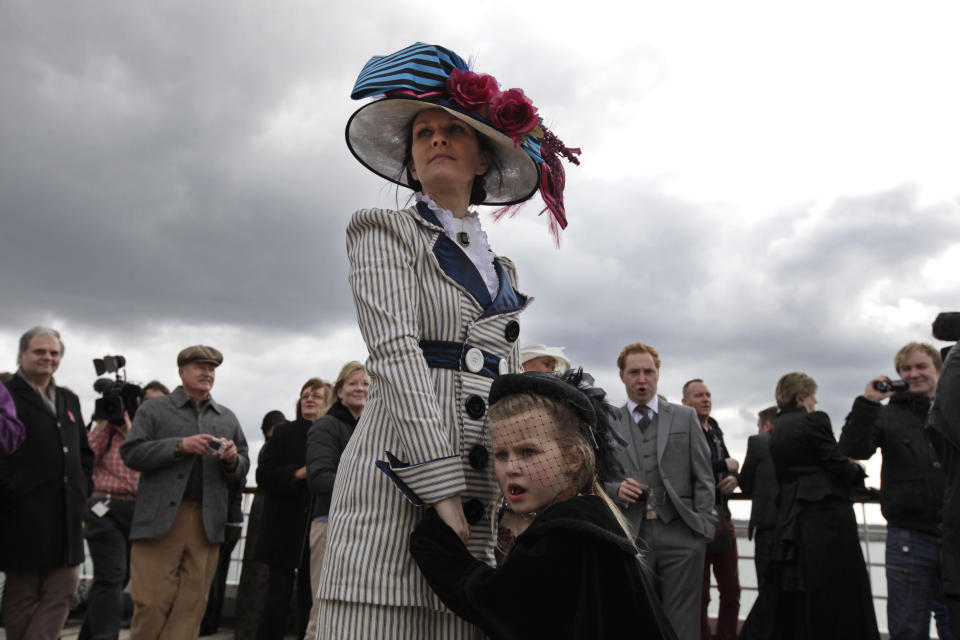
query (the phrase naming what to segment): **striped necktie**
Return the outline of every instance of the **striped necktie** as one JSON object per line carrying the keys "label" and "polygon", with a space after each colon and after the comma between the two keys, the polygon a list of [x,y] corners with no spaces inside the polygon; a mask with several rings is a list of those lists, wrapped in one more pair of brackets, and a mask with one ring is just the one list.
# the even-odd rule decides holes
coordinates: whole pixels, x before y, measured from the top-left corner
{"label": "striped necktie", "polygon": [[647,428],[652,422],[653,412],[649,406],[645,405],[638,405],[635,410],[638,415],[637,420],[637,424],[641,431],[641,432],[645,432]]}

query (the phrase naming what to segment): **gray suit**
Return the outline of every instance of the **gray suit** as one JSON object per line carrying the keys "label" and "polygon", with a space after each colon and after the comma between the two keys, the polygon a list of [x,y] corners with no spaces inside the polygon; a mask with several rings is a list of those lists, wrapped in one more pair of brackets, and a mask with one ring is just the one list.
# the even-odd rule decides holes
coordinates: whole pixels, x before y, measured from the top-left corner
{"label": "gray suit", "polygon": [[[713,537],[717,521],[714,505],[715,485],[711,467],[709,450],[693,409],[669,403],[661,399],[657,416],[648,429],[656,429],[656,462],[652,463],[659,475],[663,490],[655,506],[658,519],[644,519],[644,507],[639,502],[631,505],[624,504],[626,517],[637,532],[644,560],[657,576],[664,609],[680,640],[698,640],[700,635],[700,609],[706,539]],[[628,477],[644,482],[641,430],[625,404],[621,409],[616,427],[628,443],[627,447],[615,453],[624,471],[623,478],[606,484],[605,490],[616,501],[619,482]]]}

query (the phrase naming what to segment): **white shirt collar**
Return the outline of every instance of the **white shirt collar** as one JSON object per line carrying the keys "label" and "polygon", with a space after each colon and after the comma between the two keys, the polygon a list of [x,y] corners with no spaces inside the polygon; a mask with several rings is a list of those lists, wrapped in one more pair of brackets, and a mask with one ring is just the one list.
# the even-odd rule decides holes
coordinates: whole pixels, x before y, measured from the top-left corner
{"label": "white shirt collar", "polygon": [[[446,234],[460,250],[464,252],[478,270],[485,284],[491,298],[495,298],[499,290],[499,277],[496,272],[493,261],[494,255],[490,247],[486,233],[482,230],[478,213],[470,210],[464,218],[456,219],[450,211],[440,206],[424,193],[418,192],[415,196],[417,202],[424,202],[437,217]],[[457,239],[457,232],[467,232],[471,243],[465,247]]]}
{"label": "white shirt collar", "polygon": [[[656,416],[659,412],[659,396],[655,394],[652,399],[648,402],[646,404],[653,412]],[[627,403],[627,407],[631,414],[636,420],[636,410],[639,405],[628,398]]]}

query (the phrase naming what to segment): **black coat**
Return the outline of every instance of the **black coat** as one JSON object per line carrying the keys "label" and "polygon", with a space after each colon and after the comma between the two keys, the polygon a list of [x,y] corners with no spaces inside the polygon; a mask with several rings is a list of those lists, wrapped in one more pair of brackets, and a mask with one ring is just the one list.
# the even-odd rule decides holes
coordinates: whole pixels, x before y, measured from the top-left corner
{"label": "black coat", "polygon": [[325,415],[312,425],[308,431],[306,457],[308,489],[313,497],[313,506],[312,517],[327,516],[329,511],[333,489],[340,458],[354,431],[358,421],[339,400],[332,405]]}
{"label": "black coat", "polygon": [[256,475],[258,486],[263,488],[266,493],[262,519],[254,559],[268,564],[292,569],[298,567],[307,537],[309,497],[305,480],[295,480],[294,475],[297,469],[305,466],[306,436],[311,423],[302,418],[276,427],[272,436],[266,443],[259,459]]}
{"label": "black coat", "polygon": [[929,427],[942,437],[941,453],[947,476],[947,487],[943,511],[942,564],[943,592],[955,598],[960,598],[960,347],[954,345],[944,362],[938,382],[936,398],[929,417]]}
{"label": "black coat", "polygon": [[637,550],[624,533],[610,509],[599,496],[581,496],[550,506],[520,535],[501,569],[494,569],[470,555],[460,538],[429,509],[410,537],[410,550],[432,589],[453,612],[479,627],[494,640],[539,638],[566,639],[676,638],[635,555]]}
{"label": "black coat", "polygon": [[819,640],[835,638],[879,639],[868,574],[864,562],[850,496],[851,489],[862,483],[863,470],[839,451],[828,416],[822,412],[809,413],[800,408],[782,412],[770,437],[770,450],[781,487],[774,556],[764,586],[748,616],[740,636],[741,640],[766,639],[788,639]]}
{"label": "black coat", "polygon": [[841,451],[847,456],[864,460],[869,459],[879,446],[882,452],[881,483],[880,492],[881,510],[889,526],[922,531],[939,536],[946,478],[937,453],[931,440],[940,436],[925,429],[930,400],[924,397],[903,393],[894,395],[886,406],[861,396],[857,398],[842,430],[839,442]]}
{"label": "black coat", "polygon": [[748,532],[748,537],[752,539],[754,531],[774,528],[777,518],[777,503],[779,487],[769,447],[769,433],[752,436],[748,439],[746,455],[739,476],[739,485],[743,494],[751,498],[752,504]]}
{"label": "black coat", "polygon": [[56,387],[57,417],[51,414],[43,400],[25,380],[16,374],[6,385],[15,403],[18,416],[25,426],[26,438],[18,450],[0,461],[0,570],[34,570],[76,565],[84,561],[81,521],[87,498],[91,490],[94,455],[89,446],[77,396],[65,388]]}

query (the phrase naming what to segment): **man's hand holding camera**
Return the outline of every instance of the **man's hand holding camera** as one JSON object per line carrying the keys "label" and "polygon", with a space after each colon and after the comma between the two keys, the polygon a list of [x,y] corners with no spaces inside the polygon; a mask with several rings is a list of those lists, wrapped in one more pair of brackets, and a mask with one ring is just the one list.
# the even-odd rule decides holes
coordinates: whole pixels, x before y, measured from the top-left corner
{"label": "man's hand holding camera", "polygon": [[180,442],[180,449],[184,454],[203,455],[208,452],[220,458],[229,469],[237,464],[237,450],[234,442],[226,438],[217,438],[207,433],[202,433],[184,438]]}
{"label": "man's hand holding camera", "polygon": [[891,386],[891,381],[889,377],[885,375],[881,375],[869,381],[866,386],[863,396],[867,399],[878,403],[893,396],[895,391]]}

